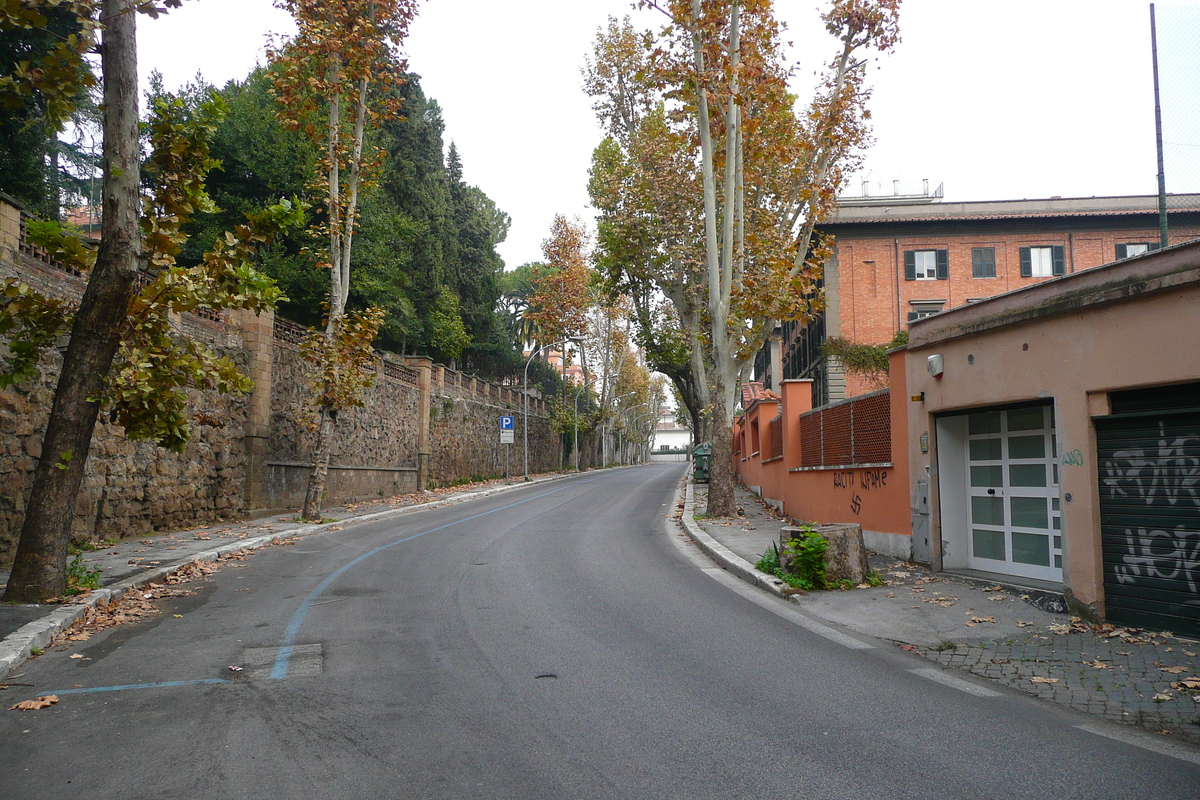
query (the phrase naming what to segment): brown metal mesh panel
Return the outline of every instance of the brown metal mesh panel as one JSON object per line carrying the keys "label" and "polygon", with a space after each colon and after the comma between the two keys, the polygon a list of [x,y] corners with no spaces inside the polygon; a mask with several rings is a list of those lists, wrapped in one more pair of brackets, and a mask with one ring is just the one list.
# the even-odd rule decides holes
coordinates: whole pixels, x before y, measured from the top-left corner
{"label": "brown metal mesh panel", "polygon": [[783,455],[783,434],[782,417],[777,417],[769,420],[769,438],[770,442],[768,458],[776,458]]}
{"label": "brown metal mesh panel", "polygon": [[813,467],[884,463],[891,462],[890,419],[890,394],[882,392],[808,412],[800,416],[800,428],[802,447],[801,467]]}
{"label": "brown metal mesh panel", "polygon": [[851,464],[853,460],[852,414],[853,402],[841,405],[829,407],[824,411],[824,445],[822,451],[822,464],[827,465]]}
{"label": "brown metal mesh panel", "polygon": [[854,418],[853,423],[854,443],[853,464],[886,463],[891,461],[890,395],[885,393],[878,395],[865,397],[854,403]]}
{"label": "brown metal mesh panel", "polygon": [[820,412],[810,412],[800,416],[800,433],[802,446],[801,465],[805,467],[816,467],[822,464],[821,446],[822,434],[822,417]]}

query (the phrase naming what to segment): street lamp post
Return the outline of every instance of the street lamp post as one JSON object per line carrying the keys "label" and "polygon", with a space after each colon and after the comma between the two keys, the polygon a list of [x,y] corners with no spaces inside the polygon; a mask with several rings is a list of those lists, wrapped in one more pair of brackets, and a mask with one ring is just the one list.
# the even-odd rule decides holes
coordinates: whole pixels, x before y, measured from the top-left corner
{"label": "street lamp post", "polygon": [[524,455],[524,480],[529,481],[528,448],[528,370],[532,361],[542,350],[559,345],[564,345],[568,342],[580,342],[580,337],[568,337],[565,339],[540,346],[531,353],[524,366],[523,379],[524,404],[523,425]]}
{"label": "street lamp post", "polygon": [[573,409],[574,431],[573,445],[574,453],[574,467],[576,472],[579,472],[578,424],[578,407],[580,395],[588,386],[596,381],[600,376],[596,376],[579,388],[575,394]]}

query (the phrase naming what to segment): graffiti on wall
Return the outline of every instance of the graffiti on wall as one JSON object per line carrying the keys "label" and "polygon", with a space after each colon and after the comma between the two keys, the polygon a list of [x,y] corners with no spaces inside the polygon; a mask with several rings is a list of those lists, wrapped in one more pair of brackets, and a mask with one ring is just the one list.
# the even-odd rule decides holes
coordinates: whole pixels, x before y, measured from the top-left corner
{"label": "graffiti on wall", "polygon": [[[1156,505],[1180,512],[1194,514],[1200,511],[1200,437],[1167,437],[1164,424],[1159,422],[1160,435],[1157,448],[1114,450],[1112,458],[1104,460],[1102,484],[1110,500],[1125,501],[1133,508]],[[1171,530],[1141,528],[1125,528],[1121,563],[1114,565],[1115,579],[1122,584],[1133,584],[1141,581],[1168,580],[1182,582],[1192,594],[1200,594],[1200,530],[1189,530],[1181,525]]]}
{"label": "graffiti on wall", "polygon": [[852,493],[850,504],[851,511],[856,515],[860,514],[863,507],[863,496],[859,492],[868,492],[873,489],[885,488],[889,471],[874,469],[864,470],[840,470],[833,473],[833,489],[845,489]]}

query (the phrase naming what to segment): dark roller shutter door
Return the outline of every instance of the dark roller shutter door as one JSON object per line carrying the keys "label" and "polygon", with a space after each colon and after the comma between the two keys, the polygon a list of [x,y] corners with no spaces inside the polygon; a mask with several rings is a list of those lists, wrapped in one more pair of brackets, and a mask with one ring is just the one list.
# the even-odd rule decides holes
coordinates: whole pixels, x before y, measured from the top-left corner
{"label": "dark roller shutter door", "polygon": [[1101,534],[1106,615],[1109,622],[1194,636],[1200,633],[1200,383],[1186,386],[1113,393],[1113,416],[1096,418]]}

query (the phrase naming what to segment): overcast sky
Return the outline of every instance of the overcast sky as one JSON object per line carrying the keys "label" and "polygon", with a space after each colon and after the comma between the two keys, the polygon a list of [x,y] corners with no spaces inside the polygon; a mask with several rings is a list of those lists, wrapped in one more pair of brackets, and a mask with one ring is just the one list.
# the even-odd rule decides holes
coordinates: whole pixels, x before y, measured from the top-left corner
{"label": "overcast sky", "polygon": [[[891,189],[892,181],[944,183],[950,201],[1156,193],[1156,176],[1148,3],[1137,0],[902,0],[902,43],[876,65],[872,106],[876,143],[848,192],[859,193],[863,177]],[[581,85],[580,70],[598,29],[609,16],[630,14],[641,27],[660,24],[654,12],[632,12],[627,0],[425,0],[405,46],[411,68],[443,109],[447,139],[458,144],[467,182],[478,185],[514,218],[508,239],[499,249],[509,269],[541,257],[540,246],[556,213],[590,217],[585,186],[591,153],[601,135]],[[143,18],[139,27],[140,70],[162,72],[170,89],[199,73],[216,86],[243,77],[262,58],[265,35],[290,31],[290,19],[267,0],[196,0],[156,21]],[[1200,190],[1200,0],[1158,0],[1157,7],[1169,192]],[[777,15],[789,23],[800,87],[834,51],[820,27],[814,0],[777,1]]]}

